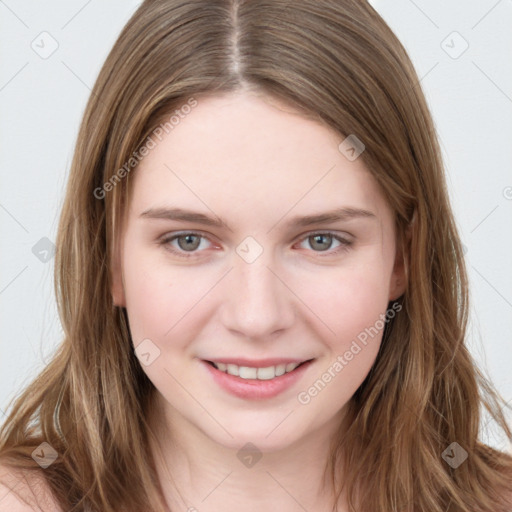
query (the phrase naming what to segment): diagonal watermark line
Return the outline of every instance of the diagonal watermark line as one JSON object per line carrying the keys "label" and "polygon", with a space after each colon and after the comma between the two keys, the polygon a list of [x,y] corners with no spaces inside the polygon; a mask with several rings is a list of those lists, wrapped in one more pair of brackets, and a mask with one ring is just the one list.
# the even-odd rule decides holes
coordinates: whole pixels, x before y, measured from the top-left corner
{"label": "diagonal watermark line", "polygon": [[498,291],[496,287],[491,284],[488,279],[486,279],[472,264],[472,267],[491,288],[505,301],[508,305],[512,307],[512,303]]}
{"label": "diagonal watermark line", "polygon": [[265,436],[266,438],[270,436],[285,420],[296,410],[294,409],[288,413],[283,420],[276,425],[276,427],[275,427]]}
{"label": "diagonal watermark line", "polygon": [[[508,400],[505,400],[505,403],[502,408],[500,405],[500,409],[503,414],[506,408],[509,408],[512,412],[512,399]],[[487,418],[484,425],[483,425],[481,430],[486,429],[491,421],[495,421],[492,417]],[[485,411],[486,413],[488,412],[486,411]]]}
{"label": "diagonal watermark line", "polygon": [[22,227],[23,230],[27,233],[29,233],[29,231],[13,216],[1,203],[0,206],[15,222]]}
{"label": "diagonal watermark line", "polygon": [[292,290],[291,289],[272,269],[266,265],[267,268],[286,286],[288,290],[304,304],[329,330],[334,335],[336,335],[335,331],[332,330],[315,312]]}
{"label": "diagonal watermark line", "polygon": [[494,209],[485,216],[470,232],[471,233],[472,233],[488,218],[499,206],[498,204]]}
{"label": "diagonal watermark line", "polygon": [[5,286],[1,291],[0,289],[0,294],[4,292],[21,274],[28,268],[28,265],[27,265]]}
{"label": "diagonal watermark line", "polygon": [[[480,432],[487,434],[489,434],[489,428],[493,429],[493,422],[495,426],[496,419],[486,410],[484,410],[482,419],[486,418],[485,420],[485,424],[481,425]],[[507,417],[508,414],[512,413],[512,399],[507,400],[505,397],[502,404],[500,401],[499,407],[500,413],[504,416],[506,421],[508,422]],[[507,443],[510,443],[510,440],[505,436]],[[512,445],[509,446],[512,448]]]}
{"label": "diagonal watermark line", "polygon": [[91,87],[80,78],[65,62],[61,60],[62,64],[81,82],[88,90],[92,92],[92,91]]}
{"label": "diagonal watermark line", "polygon": [[297,200],[297,201],[277,222],[267,231],[267,235],[275,226],[280,223],[285,216],[300,202],[303,198],[313,190],[313,188],[317,186],[319,182],[323,180],[328,173],[337,165],[335,164],[314,184],[313,184],[309,190],[305,192],[303,196]]}
{"label": "diagonal watermark line", "polygon": [[28,61],[9,79],[0,89],[0,92],[20,73],[29,63]]}
{"label": "diagonal watermark line", "polygon": [[[219,221],[220,219],[216,213],[186,184],[167,164],[163,165],[176,176],[183,184],[185,186],[206,206]],[[226,225],[224,225],[225,227],[231,231],[233,230]]]}
{"label": "diagonal watermark line", "polygon": [[85,8],[92,0],[88,0],[70,19],[61,27],[61,31],[63,29]]}
{"label": "diagonal watermark line", "polygon": [[495,5],[484,14],[475,24],[471,29],[473,29],[489,15],[497,6],[497,5],[501,3],[501,0],[498,0]]}
{"label": "diagonal watermark line", "polygon": [[211,291],[233,268],[232,266],[207,292],[188,310],[186,312],[170,329],[166,332],[164,336],[167,336],[170,331],[189,313],[192,309],[196,307],[199,302],[203,300],[205,296],[209,294]]}
{"label": "diagonal watermark line", "polygon": [[427,77],[431,72],[439,63],[439,61],[438,60],[432,67],[414,84],[413,89],[419,85],[423,80],[423,79]]}
{"label": "diagonal watermark line", "polygon": [[20,482],[21,484],[21,479],[16,480],[16,484],[12,487],[6,482],[1,482],[2,487],[5,487],[9,489],[0,499],[0,502],[12,492],[16,497],[18,500],[22,497],[18,493],[14,492],[14,489],[19,486]]}
{"label": "diagonal watermark line", "polygon": [[12,9],[6,4],[4,0],[0,0],[0,3],[6,7],[26,28],[30,28]]}
{"label": "diagonal watermark line", "polygon": [[234,437],[204,406],[171,374],[168,370],[168,369],[164,367],[164,369],[175,381],[202,409],[228,434],[232,439]]}
{"label": "diagonal watermark line", "polygon": [[[407,91],[406,95],[409,96],[414,90],[418,85],[420,85],[423,80],[439,65],[439,61],[437,61],[429,70],[420,77],[418,77],[418,80],[409,88],[411,89]],[[389,113],[395,108],[395,104],[393,104],[386,112],[384,115],[385,116]]]}
{"label": "diagonal watermark line", "polygon": [[[410,89],[406,94],[409,95],[415,88],[419,86],[424,79],[438,66],[440,61],[437,61],[429,70],[420,77],[418,77],[418,80],[414,83]],[[387,111],[390,112],[393,108],[392,106],[392,108]]]}
{"label": "diagonal watermark line", "polygon": [[219,486],[231,475],[233,471],[232,471],[225,476],[219,484],[212,489],[202,500],[203,503]]}
{"label": "diagonal watermark line", "polygon": [[305,512],[308,512],[306,508],[284,487],[269,471],[265,470],[274,481],[291,497]]}
{"label": "diagonal watermark line", "polygon": [[[60,428],[60,421],[58,421],[56,425],[58,433],[61,438],[61,441],[66,438],[70,431],[76,427],[88,413],[89,417],[91,412],[87,410],[83,410],[81,414],[79,419],[74,422],[71,422],[70,428],[63,434]],[[0,499],[0,501],[8,494],[16,488],[20,482],[19,480],[14,487],[12,487],[10,491]],[[62,453],[58,452],[58,456],[64,458],[67,453]],[[15,493],[17,498],[21,498],[20,494]],[[60,412],[60,402],[59,407],[56,412]],[[54,418],[55,421],[55,415]]]}
{"label": "diagonal watermark line", "polygon": [[98,94],[93,91],[91,87],[76,74],[65,62],[61,60],[61,62],[78,80],[95,96],[102,105],[106,107],[106,106],[101,97],[102,96],[98,96]]}
{"label": "diagonal watermark line", "polygon": [[494,80],[490,77],[473,61],[472,60],[473,65],[493,84],[510,102],[512,102],[512,98],[511,98],[498,86]]}
{"label": "diagonal watermark line", "polygon": [[438,30],[439,28],[439,26],[433,21],[431,17],[427,15],[427,13],[418,6],[413,0],[408,0],[427,18]]}

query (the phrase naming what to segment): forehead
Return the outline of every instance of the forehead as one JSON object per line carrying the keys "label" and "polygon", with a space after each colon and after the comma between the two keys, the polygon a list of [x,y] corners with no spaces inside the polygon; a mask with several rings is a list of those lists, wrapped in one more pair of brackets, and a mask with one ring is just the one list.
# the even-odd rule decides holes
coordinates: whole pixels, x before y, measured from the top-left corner
{"label": "forehead", "polygon": [[276,99],[251,93],[229,93],[222,95],[199,97],[197,105],[159,140],[154,138],[156,145],[142,161],[134,174],[133,205],[140,213],[147,208],[178,202],[181,207],[229,211],[230,216],[250,217],[258,210],[263,217],[267,209],[274,219],[292,209],[301,213],[345,206],[380,209],[385,208],[385,202],[375,181],[360,158],[350,162],[338,148],[344,137],[324,124],[307,117]]}

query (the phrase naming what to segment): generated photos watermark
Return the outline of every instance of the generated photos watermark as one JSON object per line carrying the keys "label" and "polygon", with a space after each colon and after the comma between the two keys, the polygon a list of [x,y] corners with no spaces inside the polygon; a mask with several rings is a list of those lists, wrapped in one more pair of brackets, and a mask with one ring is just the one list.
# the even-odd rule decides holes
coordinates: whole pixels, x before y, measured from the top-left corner
{"label": "generated photos watermark", "polygon": [[349,363],[356,356],[357,356],[368,343],[372,339],[382,331],[386,323],[393,319],[402,309],[402,305],[398,302],[394,302],[391,308],[387,310],[385,314],[380,314],[378,320],[371,326],[366,328],[357,335],[356,339],[353,340],[349,349],[342,355],[338,355],[335,362],[306,390],[300,392],[297,396],[299,403],[303,405],[309,404],[313,398],[317,396]]}
{"label": "generated photos watermark", "polygon": [[157,146],[159,142],[163,140],[164,134],[170,133],[192,110],[198,103],[196,99],[191,96],[186,103],[172,113],[169,118],[165,123],[161,123],[158,127],[154,129],[152,133],[140,147],[138,150],[133,152],[131,156],[122,167],[117,170],[102,186],[94,189],[93,194],[97,199],[104,199],[107,193],[113,190],[118,183],[130,173],[149,153],[153,149]]}

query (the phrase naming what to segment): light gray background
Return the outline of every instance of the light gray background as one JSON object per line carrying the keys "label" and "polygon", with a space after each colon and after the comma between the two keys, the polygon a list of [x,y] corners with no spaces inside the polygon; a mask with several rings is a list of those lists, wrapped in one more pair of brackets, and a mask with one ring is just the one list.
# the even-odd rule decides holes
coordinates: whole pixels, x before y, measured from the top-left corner
{"label": "light gray background", "polygon": [[[54,243],[64,189],[79,125],[88,96],[101,66],[120,31],[141,1],[131,0],[15,1],[0,0],[0,234],[1,238],[0,267],[0,424],[10,399],[42,369],[62,338],[53,291],[53,257],[44,263],[44,236]],[[512,176],[511,168],[512,115],[512,0],[449,1],[441,0],[372,0],[372,4],[390,25],[405,46],[415,65],[434,117],[444,155],[452,201],[464,244],[471,283],[472,309],[469,345],[472,353],[506,400],[512,403]],[[510,445],[490,430],[483,440],[510,451]],[[40,249],[37,258],[32,249],[37,243]],[[57,44],[58,48],[49,56],[45,55]]]}

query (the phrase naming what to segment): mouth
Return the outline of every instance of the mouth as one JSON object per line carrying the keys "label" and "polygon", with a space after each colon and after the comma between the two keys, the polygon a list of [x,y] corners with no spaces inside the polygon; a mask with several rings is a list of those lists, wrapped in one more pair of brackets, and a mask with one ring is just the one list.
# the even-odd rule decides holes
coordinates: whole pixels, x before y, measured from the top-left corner
{"label": "mouth", "polygon": [[259,365],[257,366],[241,365],[230,363],[215,361],[210,361],[206,360],[205,362],[222,372],[246,380],[270,380],[287,374],[292,372],[301,366],[314,360],[312,358],[301,362],[292,362],[263,366]]}
{"label": "mouth", "polygon": [[236,359],[239,364],[235,364],[233,359],[229,360],[215,361],[203,359],[199,361],[210,376],[213,386],[218,387],[229,394],[245,400],[261,400],[273,398],[297,386],[316,359],[301,360],[268,360],[258,362]]}

